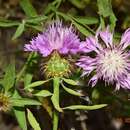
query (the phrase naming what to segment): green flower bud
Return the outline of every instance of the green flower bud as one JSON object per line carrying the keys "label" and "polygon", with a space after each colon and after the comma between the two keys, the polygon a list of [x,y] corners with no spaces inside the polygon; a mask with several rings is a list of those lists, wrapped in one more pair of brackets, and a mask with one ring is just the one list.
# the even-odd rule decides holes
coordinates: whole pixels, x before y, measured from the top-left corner
{"label": "green flower bud", "polygon": [[54,51],[51,56],[49,60],[47,62],[44,67],[44,71],[48,78],[49,77],[68,77],[68,76],[71,71],[71,66],[69,62],[69,61],[64,58],[60,56],[58,52]]}

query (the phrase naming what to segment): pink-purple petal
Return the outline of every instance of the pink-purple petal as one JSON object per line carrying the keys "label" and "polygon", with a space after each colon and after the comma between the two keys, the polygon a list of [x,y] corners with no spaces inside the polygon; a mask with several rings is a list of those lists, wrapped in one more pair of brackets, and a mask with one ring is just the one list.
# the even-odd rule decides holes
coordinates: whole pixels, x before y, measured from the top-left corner
{"label": "pink-purple petal", "polygon": [[57,50],[59,53],[64,54],[69,54],[67,53],[73,54],[77,54],[75,53],[79,52],[80,40],[74,31],[72,27],[73,26],[67,27],[62,25],[62,22],[58,21],[54,22],[42,33],[40,35],[39,33],[37,37],[30,42],[30,44],[26,44],[24,48],[25,48],[25,51],[36,51],[43,55],[42,56],[46,57],[46,56],[50,55],[53,50]]}
{"label": "pink-purple petal", "polygon": [[107,47],[112,47],[114,45],[112,44],[113,38],[113,34],[109,31],[109,27],[106,27],[108,28],[104,31],[100,31],[99,34],[102,40],[103,40]]}
{"label": "pink-purple petal", "polygon": [[95,37],[89,36],[91,37],[87,37],[86,40],[87,41],[82,42],[80,46],[80,51],[83,52],[89,53],[90,52],[94,51],[98,53],[99,53],[100,46],[98,42],[96,41]]}
{"label": "pink-purple petal", "polygon": [[95,68],[96,70],[96,59],[92,58],[88,56],[84,56],[82,57],[77,61],[76,65],[83,69],[88,76]]}
{"label": "pink-purple petal", "polygon": [[120,45],[122,46],[122,50],[123,49],[127,48],[130,44],[130,28],[128,28],[124,33],[121,38],[121,40]]}

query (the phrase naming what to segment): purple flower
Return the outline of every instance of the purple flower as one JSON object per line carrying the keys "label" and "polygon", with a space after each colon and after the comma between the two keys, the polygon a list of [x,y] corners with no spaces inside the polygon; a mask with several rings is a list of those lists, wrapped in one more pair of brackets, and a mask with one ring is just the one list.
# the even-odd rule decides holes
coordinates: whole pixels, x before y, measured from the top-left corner
{"label": "purple flower", "polygon": [[78,37],[75,33],[71,25],[68,29],[68,27],[62,25],[62,22],[58,21],[57,21],[55,22],[54,22],[49,26],[48,27],[43,33],[39,34],[38,35],[36,38],[32,39],[31,44],[26,44],[25,47],[25,51],[30,51],[39,52],[44,57],[48,56],[49,55],[55,50],[59,52],[61,54],[67,54],[69,53],[74,54],[78,52],[79,50],[80,41]]}
{"label": "purple flower", "polygon": [[121,88],[120,87],[128,89],[130,89],[130,53],[127,49],[127,48],[130,44],[130,29],[127,29],[123,35],[122,34],[121,40],[119,44],[114,44],[113,41],[113,34],[109,32],[109,31],[108,27],[105,31],[99,31],[97,32],[95,37],[90,37],[86,38],[86,41],[81,44],[80,49],[83,52],[87,53],[91,52],[95,52],[95,55],[93,56],[82,56],[78,61],[76,64],[83,69],[83,75],[89,75],[92,71],[94,74],[94,76],[90,79],[89,83],[92,83],[92,87],[93,85],[94,87],[99,79],[103,79],[106,83],[110,84],[115,84],[117,90]]}

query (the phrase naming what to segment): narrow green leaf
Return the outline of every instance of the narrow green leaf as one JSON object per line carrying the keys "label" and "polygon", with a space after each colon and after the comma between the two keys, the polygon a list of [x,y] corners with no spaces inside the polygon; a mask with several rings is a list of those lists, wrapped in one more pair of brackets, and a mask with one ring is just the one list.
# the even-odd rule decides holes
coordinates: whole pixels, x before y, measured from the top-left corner
{"label": "narrow green leaf", "polygon": [[26,27],[35,29],[36,30],[42,32],[43,30],[42,25],[38,25],[34,24],[36,25],[27,23],[26,26]]}
{"label": "narrow green leaf", "polygon": [[12,102],[13,106],[19,106],[32,105],[40,105],[42,104],[38,101],[32,99],[24,98],[18,98],[20,99],[16,98],[12,98]]}
{"label": "narrow green leaf", "polygon": [[81,24],[86,25],[96,24],[100,21],[96,18],[94,17],[79,17],[74,19],[76,20],[76,21]]}
{"label": "narrow green leaf", "polygon": [[5,75],[3,80],[2,83],[3,87],[4,85],[5,91],[8,91],[12,86],[13,88],[13,86],[15,82],[15,63],[10,63],[6,69]]}
{"label": "narrow green leaf", "polygon": [[117,18],[116,17],[114,14],[114,13],[110,15],[110,24],[111,22],[110,26],[112,31],[113,31],[116,25]]}
{"label": "narrow green leaf", "polygon": [[84,96],[82,94],[71,89],[66,87],[62,84],[62,86],[66,92],[68,92],[70,94],[77,96]]}
{"label": "narrow green leaf", "polygon": [[25,25],[25,21],[23,20],[21,24],[20,23],[15,33],[12,38],[12,40],[15,40],[17,38],[23,33]]}
{"label": "narrow green leaf", "polygon": [[104,31],[105,27],[105,22],[103,17],[101,15],[100,18],[100,23],[101,29],[103,29]]}
{"label": "narrow green leaf", "polygon": [[57,77],[56,76],[53,80],[54,84],[53,87],[54,91],[52,96],[51,99],[54,106],[56,110],[59,110],[57,111],[62,112],[62,109],[60,108],[59,101],[59,91],[60,79]]}
{"label": "narrow green leaf", "polygon": [[38,123],[33,114],[28,108],[27,111],[27,117],[30,124],[34,130],[41,130],[39,123]]}
{"label": "narrow green leaf", "polygon": [[25,112],[24,108],[17,108],[13,107],[14,112],[18,122],[22,130],[27,130],[27,124],[26,119]]}
{"label": "narrow green leaf", "polygon": [[37,16],[37,13],[35,9],[32,5],[30,1],[31,0],[20,0],[20,5],[24,11],[27,16],[29,17],[33,17]]}
{"label": "narrow green leaf", "polygon": [[112,31],[113,31],[116,24],[116,20],[117,21],[116,17],[113,12],[111,2],[111,0],[97,0],[98,7],[100,16],[101,17],[100,19],[102,23],[101,26],[103,24],[103,20],[101,19],[103,17],[104,18],[108,17],[110,21],[110,26]]}
{"label": "narrow green leaf", "polygon": [[48,5],[44,10],[44,14],[46,15],[50,13],[51,11],[56,12],[59,5],[60,5],[61,1],[62,0],[54,0],[54,1],[48,4]]}
{"label": "narrow green leaf", "polygon": [[86,6],[86,5],[85,1],[79,0],[69,0],[69,2],[70,2],[75,6],[80,9],[84,9]]}
{"label": "narrow green leaf", "polygon": [[15,90],[13,94],[12,98],[21,98],[21,97],[16,89]]}
{"label": "narrow green leaf", "polygon": [[26,73],[24,77],[24,86],[26,86],[30,84],[32,80],[33,75],[29,73]]}
{"label": "narrow green leaf", "polygon": [[71,17],[61,12],[56,12],[56,14],[61,16],[66,20],[70,20],[71,22],[72,18]]}
{"label": "narrow green leaf", "polygon": [[44,15],[40,15],[42,16],[39,16],[27,19],[26,20],[27,23],[35,24],[39,24],[39,22],[42,22],[48,18],[48,17]]}
{"label": "narrow green leaf", "polygon": [[110,16],[110,15],[112,11],[111,4],[111,0],[97,0],[97,2],[99,10],[99,14],[103,16],[103,17],[107,17]]}
{"label": "narrow green leaf", "polygon": [[52,95],[52,93],[50,91],[46,90],[42,90],[34,94],[36,96],[47,97]]}
{"label": "narrow green leaf", "polygon": [[19,22],[8,20],[7,20],[3,18],[4,19],[0,19],[0,27],[9,27],[18,26],[19,24]]}
{"label": "narrow green leaf", "polygon": [[[24,107],[13,107],[14,112],[20,127],[21,127],[22,130],[27,130],[27,125],[25,113]],[[16,89],[13,96],[13,98],[21,98],[21,97],[17,91]]]}
{"label": "narrow green leaf", "polygon": [[84,105],[74,105],[66,107],[62,108],[64,109],[75,110],[94,110],[102,108],[108,105],[106,104],[101,104],[99,105],[88,106]]}
{"label": "narrow green leaf", "polygon": [[57,10],[58,9],[62,2],[62,0],[56,0],[52,2],[53,6],[54,4]]}
{"label": "narrow green leaf", "polygon": [[50,79],[49,80],[41,81],[37,81],[30,84],[25,87],[25,89],[33,88],[41,85],[49,81]]}
{"label": "narrow green leaf", "polygon": [[76,26],[76,27],[83,35],[88,36],[92,35],[92,31],[91,33],[88,29],[74,21],[71,22]]}
{"label": "narrow green leaf", "polygon": [[74,85],[74,86],[78,85],[78,82],[71,79],[62,78],[67,84]]}
{"label": "narrow green leaf", "polygon": [[56,12],[56,14],[62,16],[65,20],[70,21],[76,26],[76,27],[83,35],[88,36],[94,34],[93,30],[92,30],[87,26],[83,26],[79,23],[78,23],[74,17],[70,15],[67,15],[61,12]]}

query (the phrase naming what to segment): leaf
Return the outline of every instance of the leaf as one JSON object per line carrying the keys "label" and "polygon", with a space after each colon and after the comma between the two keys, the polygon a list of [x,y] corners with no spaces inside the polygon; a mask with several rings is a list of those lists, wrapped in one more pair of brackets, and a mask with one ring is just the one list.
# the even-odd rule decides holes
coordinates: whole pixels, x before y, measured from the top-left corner
{"label": "leaf", "polygon": [[59,110],[57,111],[62,112],[62,109],[60,108],[59,101],[59,87],[60,79],[57,77],[56,76],[53,80],[54,84],[53,87],[54,91],[52,96],[51,99],[54,106],[56,110]]}
{"label": "leaf", "polygon": [[100,17],[100,25],[103,30],[105,29],[105,21],[101,15]]}
{"label": "leaf", "polygon": [[38,123],[33,114],[28,108],[27,111],[27,117],[30,124],[34,130],[41,130],[39,123]]}
{"label": "leaf", "polygon": [[[24,107],[13,107],[14,112],[16,117],[19,124],[22,129],[23,130],[27,130],[27,125],[25,113]],[[13,96],[15,98],[21,98],[21,97],[17,91],[16,89]]]}
{"label": "leaf", "polygon": [[34,94],[36,96],[47,97],[52,95],[52,93],[50,91],[46,90],[42,90]]}
{"label": "leaf", "polygon": [[4,85],[5,91],[7,91],[11,88],[12,88],[15,82],[15,63],[13,62],[14,63],[10,63],[6,69],[5,75],[3,80],[2,83],[3,87]]}
{"label": "leaf", "polygon": [[74,19],[76,20],[76,21],[81,24],[86,25],[96,24],[100,21],[96,18],[94,17],[79,17]]}
{"label": "leaf", "polygon": [[25,27],[25,21],[23,20],[21,24],[19,24],[18,28],[17,28],[15,33],[12,38],[12,40],[14,40],[20,36],[23,32]]}
{"label": "leaf", "polygon": [[99,105],[88,106],[84,105],[74,105],[66,107],[62,108],[64,109],[75,110],[94,110],[102,108],[108,105],[106,104],[101,104]]}
{"label": "leaf", "polygon": [[28,24],[27,22],[26,27],[32,28],[38,31],[42,32],[43,30],[42,26],[40,25]]}
{"label": "leaf", "polygon": [[46,15],[50,13],[51,11],[56,12],[57,8],[56,6],[57,2],[56,1],[52,1],[54,2],[48,4],[48,5],[44,10],[44,14]]}
{"label": "leaf", "polygon": [[20,109],[13,107],[14,112],[18,122],[22,130],[27,130],[27,124],[26,119],[25,112],[24,108],[18,108]]}
{"label": "leaf", "polygon": [[80,9],[84,9],[86,6],[86,5],[85,1],[79,0],[69,0],[69,2],[70,2],[76,7]]}
{"label": "leaf", "polygon": [[26,73],[24,77],[24,86],[26,86],[30,84],[32,80],[33,75],[29,73]]}
{"label": "leaf", "polygon": [[112,31],[113,31],[116,25],[117,18],[116,17],[114,14],[114,13],[110,15],[110,24],[111,22],[110,26]]}
{"label": "leaf", "polygon": [[32,105],[41,105],[41,103],[39,101],[31,99],[25,98],[18,98],[20,99],[16,98],[12,98],[12,102],[13,106],[19,106]]}
{"label": "leaf", "polygon": [[83,35],[88,36],[92,35],[92,32],[88,30],[88,29],[74,21],[72,21],[72,22],[76,27]]}
{"label": "leaf", "polygon": [[71,22],[72,18],[71,17],[61,12],[56,12],[56,14],[61,16],[66,20],[70,20]]}
{"label": "leaf", "polygon": [[97,0],[97,2],[99,10],[99,14],[103,16],[103,17],[107,17],[110,16],[111,12],[112,12],[111,1],[112,0]]}
{"label": "leaf", "polygon": [[37,81],[30,84],[25,87],[25,89],[33,88],[41,85],[49,81],[50,79],[49,80],[41,81]]}
{"label": "leaf", "polygon": [[62,2],[62,0],[54,0],[52,3],[52,5],[55,5],[56,9],[58,9]]}
{"label": "leaf", "polygon": [[[97,0],[98,8],[99,8],[99,12],[100,16],[103,16],[104,18],[109,17],[110,22],[111,30],[114,30],[114,28],[116,24],[117,19],[116,18],[115,14],[114,14],[112,9],[111,0]],[[103,21],[102,18],[101,20]]]}
{"label": "leaf", "polygon": [[62,84],[62,86],[66,92],[68,92],[70,94],[77,96],[84,96],[82,94],[71,89],[66,87]]}
{"label": "leaf", "polygon": [[74,86],[78,85],[78,82],[71,79],[62,78],[65,82],[71,85],[75,85]]}
{"label": "leaf", "polygon": [[27,16],[29,17],[33,17],[37,16],[37,13],[35,9],[32,5],[30,1],[28,0],[20,0],[20,5],[24,11]]}
{"label": "leaf", "polygon": [[89,26],[85,27],[79,24],[73,16],[64,14],[65,13],[60,12],[56,12],[56,14],[62,16],[65,20],[70,21],[76,26],[76,27],[83,35],[88,36],[94,34],[93,30],[92,30],[88,27]]}
{"label": "leaf", "polygon": [[44,15],[40,15],[42,16],[39,16],[27,19],[26,20],[27,23],[35,24],[39,24],[39,22],[42,22],[48,18],[48,17]]}
{"label": "leaf", "polygon": [[0,27],[9,27],[18,26],[19,24],[19,22],[8,20],[4,19],[0,19]]}

